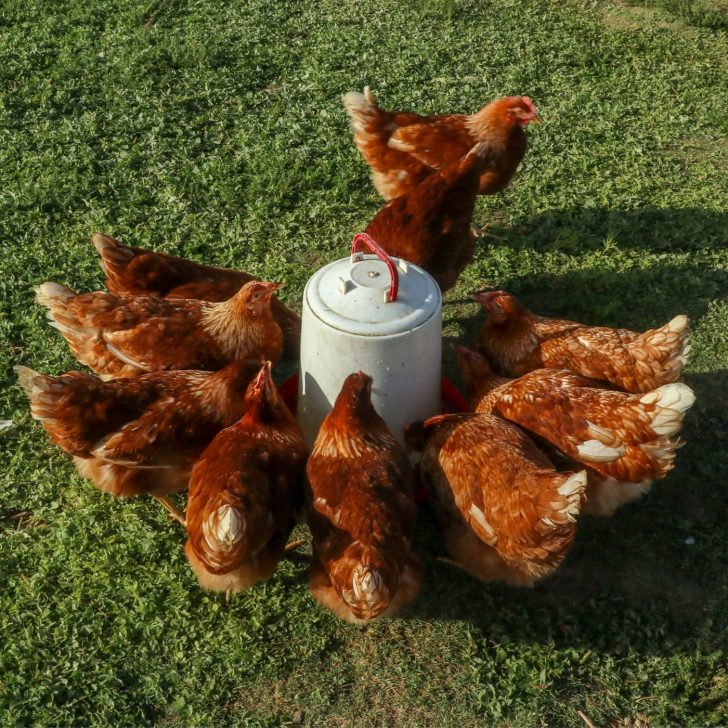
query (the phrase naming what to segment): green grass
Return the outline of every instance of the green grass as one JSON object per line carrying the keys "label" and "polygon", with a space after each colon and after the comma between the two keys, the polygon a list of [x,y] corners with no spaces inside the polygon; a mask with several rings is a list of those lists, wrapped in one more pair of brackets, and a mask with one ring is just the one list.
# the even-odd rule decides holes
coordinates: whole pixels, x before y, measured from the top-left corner
{"label": "green grass", "polygon": [[[572,0],[322,0],[305,2],[161,0],[152,3],[6,0],[0,12],[0,312],[0,416],[17,422],[18,436],[0,443],[0,726],[540,726],[581,726],[580,709],[599,727],[728,725],[726,453],[728,449],[728,249],[728,39],[720,23],[674,8],[688,3],[630,4]],[[371,83],[383,104],[427,112],[477,109],[484,100],[507,93],[528,93],[537,103],[547,123],[530,131],[530,153],[506,194],[478,202],[477,219],[499,237],[483,247],[445,304],[447,342],[472,335],[481,318],[465,293],[483,282],[510,288],[539,311],[600,323],[647,329],[682,311],[694,318],[694,347],[687,379],[697,392],[675,471],[645,499],[607,520],[584,518],[573,550],[558,574],[529,591],[482,585],[434,559],[443,550],[432,517],[423,510],[417,545],[427,565],[421,597],[401,618],[358,630],[317,609],[305,586],[305,558],[286,560],[271,581],[231,600],[199,591],[183,556],[181,532],[152,501],[113,501],[82,480],[32,419],[10,368],[18,362],[55,374],[75,364],[33,300],[33,286],[51,279],[85,290],[100,289],[102,278],[88,237],[97,229],[133,242],[286,281],[284,297],[296,307],[307,277],[323,262],[345,255],[348,243],[381,206],[352,143],[339,95]]]}

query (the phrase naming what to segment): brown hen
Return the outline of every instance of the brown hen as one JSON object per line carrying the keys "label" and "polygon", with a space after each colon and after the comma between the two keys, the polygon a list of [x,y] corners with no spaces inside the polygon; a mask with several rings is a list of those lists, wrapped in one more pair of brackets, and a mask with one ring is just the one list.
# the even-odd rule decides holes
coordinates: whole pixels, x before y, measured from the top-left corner
{"label": "brown hen", "polygon": [[494,374],[483,356],[458,346],[458,363],[472,405],[477,412],[496,414],[513,422],[554,446],[570,460],[587,465],[594,474],[590,473],[587,497],[593,500],[587,512],[610,516],[619,505],[637,498],[648,490],[652,480],[662,478],[674,467],[675,449],[680,443],[677,437],[686,411],[694,402],[693,390],[681,383],[672,383],[642,395],[602,389],[599,382],[565,370],[537,369],[517,379],[505,379]]}
{"label": "brown hen", "polygon": [[146,296],[121,297],[103,292],[80,294],[54,283],[44,283],[37,290],[36,300],[49,309],[48,316],[67,341],[76,359],[94,370],[104,379],[137,375],[151,371],[173,369],[216,370],[235,360],[266,358],[278,362],[284,342],[281,329],[271,316],[270,299],[279,284],[254,281],[246,284],[229,300],[217,303],[191,299],[170,300]]}
{"label": "brown hen", "polygon": [[[242,286],[254,280],[253,276],[245,272],[205,265],[176,256],[125,245],[106,235],[98,233],[92,237],[92,242],[101,256],[101,262],[109,291],[120,296],[156,295],[167,298],[188,298],[216,302],[224,301],[235,295]],[[301,318],[286,306],[275,295],[270,298],[272,315],[283,331],[287,354],[296,357],[300,348]]]}
{"label": "brown hen", "polygon": [[473,296],[487,311],[488,317],[478,335],[475,347],[486,356],[500,374],[518,376],[542,367],[570,370],[595,379],[604,380],[628,392],[647,392],[680,379],[689,351],[689,321],[687,316],[679,315],[663,326],[640,334],[624,329],[588,326],[570,321],[547,318],[531,313],[512,295],[503,291],[479,292]]}
{"label": "brown hen", "polygon": [[285,550],[287,538],[294,524],[292,510],[294,497],[305,463],[306,447],[295,420],[281,399],[270,376],[270,361],[249,386],[245,399],[245,414],[240,421],[219,433],[209,445],[193,468],[187,507],[188,540],[185,549],[188,560],[202,587],[218,591],[241,591],[270,577]]}
{"label": "brown hen", "polygon": [[477,578],[486,581],[502,581],[513,585],[528,586],[553,572],[561,562],[572,544],[586,485],[586,472],[559,473],[539,448],[517,427],[491,414],[440,415],[410,426],[407,433],[409,444],[423,451],[420,472],[442,524],[447,548],[458,565]]}
{"label": "brown hen", "polygon": [[523,96],[505,97],[492,101],[475,114],[467,115],[456,114],[425,116],[407,112],[388,112],[379,108],[372,92],[367,86],[363,93],[351,92],[344,95],[343,102],[352,123],[355,143],[365,161],[372,170],[372,181],[377,191],[386,201],[409,192],[436,170],[446,167],[462,157],[478,142],[484,142],[489,149],[488,164],[480,172],[479,194],[494,194],[508,186],[526,152],[527,138],[523,128],[530,122],[541,123],[537,110],[530,98]]}
{"label": "brown hen", "polygon": [[324,606],[330,609],[339,617],[353,623],[365,623],[377,617],[394,615],[417,594],[420,578],[420,565],[413,553],[411,542],[415,520],[413,472],[407,456],[371,404],[372,378],[359,371],[347,378],[333,408],[321,426],[306,469],[310,490],[309,524],[312,532],[314,551],[309,578],[312,595]]}
{"label": "brown hen", "polygon": [[75,371],[59,376],[45,376],[25,367],[16,367],[19,382],[29,397],[32,416],[41,422],[54,443],[71,455],[79,472],[101,490],[120,497],[150,494],[158,498],[176,517],[180,515],[163,496],[187,488],[193,463],[218,431],[236,422],[244,412],[244,396],[247,386],[261,368],[258,361],[233,362],[219,372],[193,371],[156,372],[136,377],[105,382],[91,374]]}
{"label": "brown hen", "polygon": [[471,225],[480,174],[490,155],[487,145],[479,143],[461,159],[429,176],[415,188],[385,205],[365,230],[389,254],[412,262],[428,271],[436,280],[442,291],[446,291],[455,285],[459,275],[472,260],[475,248],[475,237],[471,229]]}

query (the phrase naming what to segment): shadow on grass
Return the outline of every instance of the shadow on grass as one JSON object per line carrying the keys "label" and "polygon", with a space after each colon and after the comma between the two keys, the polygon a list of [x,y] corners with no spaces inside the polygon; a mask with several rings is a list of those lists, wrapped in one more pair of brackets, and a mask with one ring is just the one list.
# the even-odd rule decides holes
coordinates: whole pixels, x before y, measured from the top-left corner
{"label": "shadow on grass", "polygon": [[698,396],[682,431],[687,444],[678,454],[676,469],[665,479],[654,484],[651,493],[640,502],[623,507],[613,518],[582,518],[573,548],[556,574],[530,589],[518,589],[496,584],[481,584],[453,566],[436,561],[437,555],[445,555],[437,523],[428,508],[422,509],[417,546],[426,566],[421,596],[408,613],[420,618],[468,621],[496,641],[547,642],[619,655],[631,650],[652,654],[670,654],[674,651],[719,649],[725,640],[718,626],[728,618],[726,603],[725,545],[728,541],[728,522],[725,518],[728,495],[722,486],[728,448],[728,370],[685,377]]}
{"label": "shadow on grass", "polygon": [[[646,206],[635,210],[614,210],[601,207],[553,210],[523,219],[509,227],[493,227],[489,231],[505,239],[504,244],[520,249],[530,248],[577,253],[601,248],[606,239],[611,239],[621,248],[633,248],[650,250],[654,253],[699,250],[727,244],[728,213],[694,208],[668,209]],[[480,220],[476,212],[476,222],[485,223],[487,219]]]}

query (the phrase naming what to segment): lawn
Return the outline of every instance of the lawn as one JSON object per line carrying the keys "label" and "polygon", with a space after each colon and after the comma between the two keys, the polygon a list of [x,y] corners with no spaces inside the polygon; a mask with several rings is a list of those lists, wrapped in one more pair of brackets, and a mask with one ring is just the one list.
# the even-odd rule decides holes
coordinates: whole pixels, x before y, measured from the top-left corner
{"label": "lawn", "polygon": [[[0,418],[14,420],[18,432],[0,441],[0,726],[504,726],[586,726],[579,710],[597,727],[728,726],[728,529],[726,485],[728,442],[728,41],[725,2],[540,0],[228,0],[157,0],[147,5],[124,0],[4,0],[0,13]],[[83,290],[99,290],[103,280],[89,237],[98,229],[123,240],[285,281],[283,298],[297,309],[305,281],[321,264],[344,255],[352,238],[381,206],[351,139],[339,95],[369,83],[384,105],[426,112],[474,110],[498,94],[529,94],[546,122],[529,130],[530,150],[509,191],[478,202],[476,220],[492,233],[445,302],[446,365],[452,376],[452,341],[471,338],[481,319],[467,292],[484,283],[511,289],[538,312],[643,330],[684,311],[693,318],[693,349],[686,377],[699,399],[688,415],[676,470],[645,498],[609,519],[583,518],[574,548],[558,573],[529,591],[481,584],[435,558],[444,553],[433,517],[423,508],[416,540],[426,568],[421,597],[401,617],[361,629],[343,624],[317,606],[307,592],[305,551],[285,561],[270,581],[230,600],[200,591],[183,555],[181,530],[152,500],[114,501],[83,481],[31,417],[11,367],[18,362],[52,374],[75,367],[66,347],[33,300],[33,287],[49,279]]]}

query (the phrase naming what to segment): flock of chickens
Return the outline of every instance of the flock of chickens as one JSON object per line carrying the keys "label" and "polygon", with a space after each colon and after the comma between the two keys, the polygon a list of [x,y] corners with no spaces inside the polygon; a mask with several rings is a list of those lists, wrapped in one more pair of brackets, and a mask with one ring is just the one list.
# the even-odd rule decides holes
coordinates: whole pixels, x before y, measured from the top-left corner
{"label": "flock of chickens", "polygon": [[[314,598],[342,618],[359,624],[395,612],[417,595],[422,567],[411,546],[415,519],[415,473],[406,452],[371,405],[372,379],[353,363],[332,411],[325,419],[309,456],[296,421],[272,381],[271,370],[283,356],[296,359],[300,342],[300,318],[275,297],[278,284],[253,280],[250,275],[125,245],[99,233],[93,237],[110,291],[78,294],[53,282],[39,286],[36,296],[78,360],[98,374],[76,371],[51,377],[17,366],[19,381],[51,439],[73,457],[79,472],[102,490],[120,497],[151,494],[187,527],[186,558],[203,588],[229,592],[243,590],[271,575],[284,554],[297,516],[306,513],[314,547],[308,579]],[[535,316],[503,290],[475,293],[488,316],[472,348],[458,347],[458,364],[473,412],[437,416],[406,428],[407,445],[423,453],[418,470],[454,561],[478,579],[528,585],[554,571],[571,546],[579,513],[607,515],[640,495],[672,468],[684,415],[695,399],[691,389],[679,381],[688,352],[688,319],[681,314],[662,327],[642,334]],[[474,115],[422,116],[381,111],[369,90],[344,96],[358,149],[371,168],[375,188],[388,201],[366,230],[387,252],[423,266],[446,291],[473,257],[475,238],[471,225],[476,195],[496,193],[508,185],[526,151],[525,125],[540,119],[529,97],[496,99]],[[185,513],[180,512],[168,495],[189,488]]]}

